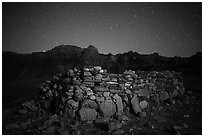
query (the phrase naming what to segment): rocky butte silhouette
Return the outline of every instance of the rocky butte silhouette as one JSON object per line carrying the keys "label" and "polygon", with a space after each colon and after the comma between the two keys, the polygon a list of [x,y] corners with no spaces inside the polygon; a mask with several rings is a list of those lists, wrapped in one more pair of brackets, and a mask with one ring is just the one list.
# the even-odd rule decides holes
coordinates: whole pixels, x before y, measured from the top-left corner
{"label": "rocky butte silhouette", "polygon": [[44,77],[52,75],[56,73],[61,72],[61,73],[70,68],[78,67],[79,68],[86,65],[99,65],[106,69],[110,72],[115,73],[120,73],[124,71],[129,69],[134,70],[170,70],[179,71],[187,73],[196,73],[200,75],[202,71],[202,53],[198,52],[197,54],[190,57],[167,57],[161,56],[157,53],[150,54],[145,55],[135,52],[131,51],[121,54],[112,55],[111,53],[107,54],[103,54],[99,53],[97,48],[92,45],[88,46],[89,47],[83,49],[79,47],[71,45],[61,45],[45,52],[35,52],[31,54],[20,54],[12,52],[4,51],[2,56],[3,72],[3,81],[8,81],[16,79],[22,79],[26,77]]}

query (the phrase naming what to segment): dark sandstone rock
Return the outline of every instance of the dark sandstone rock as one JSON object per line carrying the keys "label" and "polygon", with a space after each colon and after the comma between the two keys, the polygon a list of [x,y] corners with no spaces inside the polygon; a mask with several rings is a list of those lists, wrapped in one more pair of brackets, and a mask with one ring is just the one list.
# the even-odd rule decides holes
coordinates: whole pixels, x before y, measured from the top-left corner
{"label": "dark sandstone rock", "polygon": [[119,89],[110,89],[110,92],[113,93],[118,93],[123,92]]}
{"label": "dark sandstone rock", "polygon": [[145,109],[148,105],[148,102],[144,100],[140,102],[139,105],[141,109]]}
{"label": "dark sandstone rock", "polygon": [[81,93],[77,93],[74,95],[74,99],[79,102],[83,100],[84,98],[83,94]]}
{"label": "dark sandstone rock", "polygon": [[106,92],[110,90],[106,87],[100,86],[95,86],[94,89],[95,92]]}
{"label": "dark sandstone rock", "polygon": [[97,74],[95,77],[96,80],[101,80],[103,76],[102,74]]}
{"label": "dark sandstone rock", "polygon": [[67,101],[67,105],[69,108],[76,109],[79,107],[79,102],[74,101],[76,100],[71,99]]}
{"label": "dark sandstone rock", "polygon": [[126,91],[125,89],[125,93],[129,94],[133,93],[131,91],[127,89]]}
{"label": "dark sandstone rock", "polygon": [[81,108],[79,112],[80,118],[80,120],[85,121],[95,120],[97,115],[97,113],[94,109],[88,108]]}
{"label": "dark sandstone rock", "polygon": [[122,115],[123,111],[123,105],[122,98],[117,94],[116,94],[112,97],[115,99],[116,99],[117,113],[117,115],[120,115],[118,116]]}
{"label": "dark sandstone rock", "polygon": [[121,123],[118,121],[114,122],[109,123],[109,131],[111,132],[118,129],[122,128],[122,123]]}
{"label": "dark sandstone rock", "polygon": [[104,102],[105,98],[102,96],[98,96],[97,98],[96,96],[96,101],[100,103],[103,102]]}
{"label": "dark sandstone rock", "polygon": [[105,97],[109,97],[110,96],[110,92],[104,92],[103,95]]}
{"label": "dark sandstone rock", "polygon": [[159,99],[162,101],[164,101],[168,99],[169,99],[169,95],[166,91],[162,91],[159,95]]}
{"label": "dark sandstone rock", "polygon": [[76,115],[76,111],[74,109],[70,109],[66,108],[64,114],[65,118],[69,118],[74,119]]}
{"label": "dark sandstone rock", "polygon": [[141,89],[137,92],[139,92],[141,96],[150,96],[150,91],[145,89]]}
{"label": "dark sandstone rock", "polygon": [[91,95],[90,94],[89,99],[94,100],[96,99],[96,96],[95,95]]}
{"label": "dark sandstone rock", "polygon": [[110,116],[114,115],[116,111],[116,107],[115,103],[114,103],[110,100],[106,100],[106,101],[100,104],[100,111],[102,112],[103,116]]}
{"label": "dark sandstone rock", "polygon": [[135,113],[136,114],[142,111],[139,105],[139,100],[136,94],[132,99],[131,101],[132,107]]}
{"label": "dark sandstone rock", "polygon": [[125,132],[121,129],[117,129],[116,131],[112,132],[112,135],[121,135]]}
{"label": "dark sandstone rock", "polygon": [[86,108],[96,109],[94,110],[98,109],[98,106],[96,102],[92,100],[86,99],[88,100],[84,100],[82,104],[82,107],[88,107]]}
{"label": "dark sandstone rock", "polygon": [[91,90],[90,90],[85,93],[89,96],[94,94],[95,93]]}
{"label": "dark sandstone rock", "polygon": [[89,72],[89,71],[85,71],[84,74],[84,76],[89,77],[93,75]]}
{"label": "dark sandstone rock", "polygon": [[146,112],[139,112],[139,117],[144,117],[148,114]]}
{"label": "dark sandstone rock", "polygon": [[162,123],[166,122],[167,120],[164,118],[160,116],[153,116],[153,120],[154,118],[157,122]]}

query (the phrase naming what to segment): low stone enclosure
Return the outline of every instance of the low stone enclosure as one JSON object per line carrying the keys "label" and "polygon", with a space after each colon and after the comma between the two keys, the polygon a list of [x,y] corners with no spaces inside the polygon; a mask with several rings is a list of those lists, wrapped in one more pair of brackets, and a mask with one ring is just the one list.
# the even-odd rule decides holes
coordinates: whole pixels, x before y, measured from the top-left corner
{"label": "low stone enclosure", "polygon": [[[122,74],[112,74],[103,69],[99,66],[89,66],[80,70],[76,68],[68,70],[66,74],[56,74],[51,81],[47,80],[39,86],[39,92],[35,99],[23,103],[21,109],[18,110],[18,113],[25,114],[32,112],[38,113],[40,118],[41,113],[58,117],[62,117],[65,119],[71,119],[77,121],[80,123],[101,123],[108,122],[108,127],[107,132],[112,132],[117,131],[117,134],[122,134],[122,131],[118,131],[125,123],[125,122],[130,120],[132,115],[137,118],[149,117],[153,117],[152,112],[153,110],[161,108],[163,103],[171,104],[175,104],[175,98],[181,96],[185,91],[182,78],[180,73],[172,71],[164,71],[160,72],[154,71],[132,71],[130,70],[126,71]],[[38,129],[39,134],[55,134],[55,131],[51,132],[50,129],[41,128]],[[44,123],[44,125],[49,125],[48,123]],[[60,127],[65,128],[62,124]],[[71,132],[66,134],[72,134]]]}

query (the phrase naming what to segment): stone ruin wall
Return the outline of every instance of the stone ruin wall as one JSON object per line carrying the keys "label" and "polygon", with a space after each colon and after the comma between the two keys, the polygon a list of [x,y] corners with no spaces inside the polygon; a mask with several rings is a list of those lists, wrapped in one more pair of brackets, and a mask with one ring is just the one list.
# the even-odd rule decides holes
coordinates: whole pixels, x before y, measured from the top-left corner
{"label": "stone ruin wall", "polygon": [[96,122],[106,118],[124,121],[130,119],[131,114],[139,118],[144,117],[151,114],[152,110],[160,107],[164,103],[175,103],[174,98],[181,96],[185,91],[182,78],[180,73],[176,72],[164,71],[161,72],[153,71],[146,72],[142,71],[126,71],[122,74],[115,74],[107,73],[107,70],[103,69],[99,66],[94,66],[92,67],[86,67],[81,71],[77,69],[69,70],[66,74],[60,75],[62,74],[55,75],[51,81],[47,81],[40,85],[39,90],[40,90],[35,100],[28,101],[23,103],[22,106],[27,109],[35,111],[43,111],[50,114],[56,114],[62,116],[66,118],[75,119],[82,122],[85,121],[94,121]]}

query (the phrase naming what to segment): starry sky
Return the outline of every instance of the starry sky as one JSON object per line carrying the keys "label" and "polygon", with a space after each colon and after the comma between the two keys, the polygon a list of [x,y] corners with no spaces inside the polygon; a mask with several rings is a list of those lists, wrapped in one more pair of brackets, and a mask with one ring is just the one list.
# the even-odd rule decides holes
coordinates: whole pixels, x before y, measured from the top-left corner
{"label": "starry sky", "polygon": [[13,51],[19,53],[28,53],[48,50],[60,45],[75,45],[84,48],[93,45],[98,48],[99,52],[106,54],[110,53],[114,54],[132,51],[142,54],[150,54],[156,52],[163,56],[180,56],[184,57],[192,55],[199,51],[202,51],[202,2],[190,3],[183,2],[179,3],[176,2],[172,3],[166,2],[162,3],[136,2],[132,3],[128,2],[124,3],[114,2],[101,3],[97,2],[71,3],[73,2],[62,3],[50,2],[52,3],[43,2],[39,3],[33,2],[24,3],[20,2],[15,3],[7,2],[3,2],[2,7],[2,50]]}

